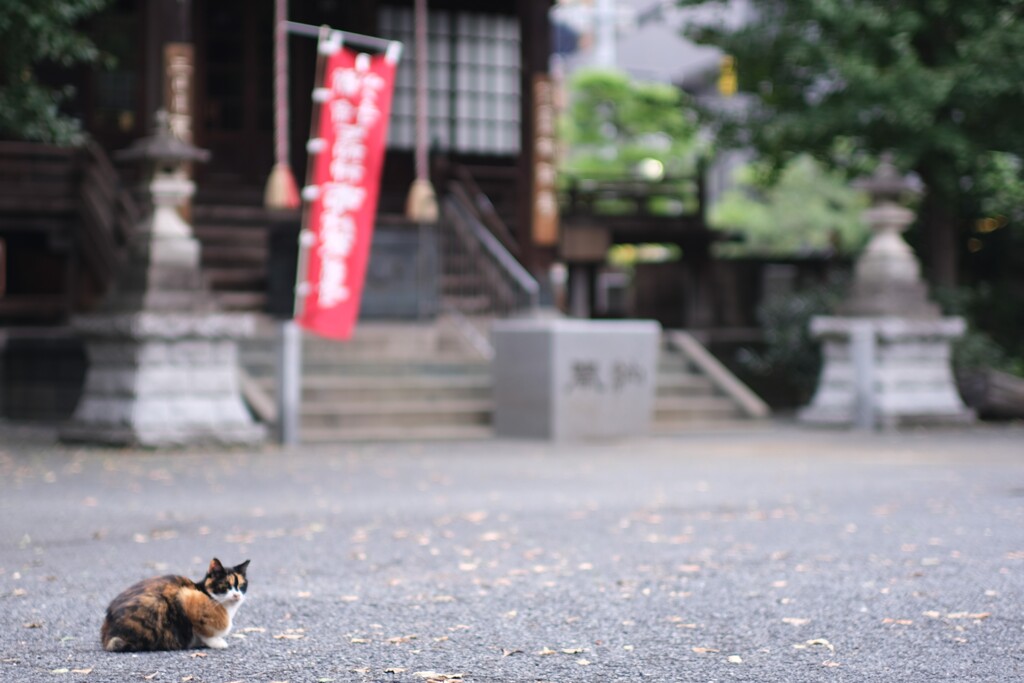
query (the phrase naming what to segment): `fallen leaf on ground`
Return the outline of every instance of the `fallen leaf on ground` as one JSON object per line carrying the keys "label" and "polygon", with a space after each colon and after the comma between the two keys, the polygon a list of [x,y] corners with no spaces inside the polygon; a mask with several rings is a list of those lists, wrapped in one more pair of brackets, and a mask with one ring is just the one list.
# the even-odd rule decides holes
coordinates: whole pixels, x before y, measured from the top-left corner
{"label": "fallen leaf on ground", "polygon": [[585,651],[583,648],[566,648],[561,650],[565,654],[577,654],[581,653]]}
{"label": "fallen leaf on ground", "polygon": [[190,654],[190,657],[195,658],[203,658],[207,657],[207,654],[203,652],[196,652]]}
{"label": "fallen leaf on ground", "polygon": [[822,661],[822,666],[829,667],[839,667],[841,663],[831,660],[827,660],[823,662]]}
{"label": "fallen leaf on ground", "polygon": [[27,629],[33,629],[42,628],[42,622],[28,622],[23,624],[23,627]]}
{"label": "fallen leaf on ground", "polygon": [[69,672],[69,669],[65,668],[60,668],[49,671],[52,674],[64,674]]}
{"label": "fallen leaf on ground", "polygon": [[835,648],[827,639],[821,638],[807,640],[806,643],[809,646],[820,646],[825,647],[831,651],[831,652],[835,652]]}
{"label": "fallen leaf on ground", "polygon": [[709,653],[716,653],[720,651],[719,649],[707,647],[695,646],[691,648],[693,652],[700,654]]}
{"label": "fallen leaf on ground", "polygon": [[387,674],[396,674],[403,673],[407,670],[404,668],[394,667],[384,668],[383,672]]}
{"label": "fallen leaf on ground", "polygon": [[810,619],[806,618],[787,617],[782,619],[783,623],[789,624],[795,626],[801,626],[810,623]]}
{"label": "fallen leaf on ground", "polygon": [[70,673],[86,675],[92,672],[94,668],[86,668],[72,669]]}
{"label": "fallen leaf on ground", "polygon": [[507,649],[503,648],[502,653],[502,657],[507,657],[516,654],[524,652],[518,649]]}
{"label": "fallen leaf on ground", "polygon": [[909,619],[904,619],[884,618],[882,621],[883,624],[911,625],[914,621]]}
{"label": "fallen leaf on ground", "polygon": [[741,661],[743,661],[741,657],[737,655],[732,655],[727,658],[728,663],[739,664],[743,662]]}
{"label": "fallen leaf on ground", "polygon": [[413,676],[433,682],[454,681],[461,681],[463,678],[463,673],[458,673],[448,674],[431,671],[421,671],[413,673]]}
{"label": "fallen leaf on ground", "polygon": [[295,640],[304,638],[304,634],[292,633],[282,633],[273,635],[273,639],[280,639]]}
{"label": "fallen leaf on ground", "polygon": [[557,654],[556,651],[547,647],[545,647],[536,654],[544,656]]}

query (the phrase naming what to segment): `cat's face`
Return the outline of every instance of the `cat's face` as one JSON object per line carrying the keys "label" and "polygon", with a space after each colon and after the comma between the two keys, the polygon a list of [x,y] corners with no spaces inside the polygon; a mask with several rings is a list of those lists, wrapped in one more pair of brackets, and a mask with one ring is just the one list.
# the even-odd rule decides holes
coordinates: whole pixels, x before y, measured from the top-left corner
{"label": "cat's face", "polygon": [[218,559],[214,558],[211,562],[203,584],[206,591],[209,595],[222,604],[237,606],[244,600],[247,586],[246,570],[250,560],[247,560],[238,566],[225,568]]}

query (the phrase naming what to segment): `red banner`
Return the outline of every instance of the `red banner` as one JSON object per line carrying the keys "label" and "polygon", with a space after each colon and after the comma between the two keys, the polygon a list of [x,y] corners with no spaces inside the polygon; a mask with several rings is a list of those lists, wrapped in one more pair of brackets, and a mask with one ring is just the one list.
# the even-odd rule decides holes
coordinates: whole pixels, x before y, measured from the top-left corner
{"label": "red banner", "polygon": [[300,260],[297,321],[300,326],[324,337],[345,340],[351,337],[358,315],[374,225],[396,65],[395,60],[383,54],[372,56],[342,47],[327,57],[323,85],[314,92],[314,100],[319,103],[318,130],[310,146],[311,183],[302,193],[308,201],[307,222],[300,245],[304,255]]}

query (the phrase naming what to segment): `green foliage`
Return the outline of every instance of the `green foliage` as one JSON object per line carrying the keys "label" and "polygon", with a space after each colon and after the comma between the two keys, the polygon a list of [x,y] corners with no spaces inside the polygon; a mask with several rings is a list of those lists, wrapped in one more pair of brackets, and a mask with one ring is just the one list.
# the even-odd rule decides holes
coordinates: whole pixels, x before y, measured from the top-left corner
{"label": "green foliage", "polygon": [[562,171],[577,177],[635,177],[637,165],[645,159],[655,159],[662,162],[666,176],[692,174],[699,149],[695,114],[680,90],[666,84],[633,82],[626,74],[612,70],[589,69],[576,72],[569,85],[570,101],[567,113],[562,122],[562,136],[568,148]]}
{"label": "green foliage", "polygon": [[[1020,170],[1010,168],[1024,158],[1024,127],[1018,123],[1024,103],[1020,74],[1024,72],[1024,5],[1018,0],[916,0],[908,3],[877,0],[750,0],[752,18],[743,25],[716,24],[690,27],[686,33],[699,42],[717,46],[735,59],[740,92],[752,96],[752,107],[733,107],[708,113],[718,126],[720,143],[752,146],[779,171],[793,157],[804,152],[856,175],[865,171],[864,162],[891,149],[900,168],[916,171],[928,190],[922,205],[921,224],[929,275],[936,281],[952,285],[969,230],[998,196],[1013,197],[1021,188]],[[679,0],[682,5],[722,4],[719,0]]]}
{"label": "green foliage", "polygon": [[852,189],[840,173],[828,170],[808,155],[801,155],[788,162],[777,177],[771,176],[763,166],[752,165],[741,169],[736,187],[726,192],[709,212],[709,223],[716,229],[739,233],[743,238],[742,242],[717,244],[719,256],[747,255],[774,256],[814,253],[856,253],[866,242],[870,231],[860,217],[868,201],[862,193]]}
{"label": "green foliage", "polygon": [[[1005,299],[989,286],[974,288],[965,287],[938,289],[934,294],[945,315],[963,316],[968,326],[965,334],[953,343],[953,365],[958,370],[990,368],[1024,377],[1024,355],[1017,355],[1024,352],[1024,345],[1010,351],[990,334],[980,329],[979,323],[992,313],[999,299]],[[1019,329],[1009,330],[1009,337],[1020,345]]]}
{"label": "green foliage", "polygon": [[790,395],[793,405],[802,405],[809,401],[816,386],[822,363],[820,345],[810,334],[810,321],[815,316],[833,314],[848,286],[842,279],[820,285],[769,298],[758,308],[758,316],[764,335],[764,346],[759,349],[744,348],[739,352],[738,361],[743,370],[774,385],[777,391]]}
{"label": "green foliage", "polygon": [[70,86],[51,87],[39,81],[38,70],[40,66],[70,67],[75,65],[100,62],[103,58],[96,46],[76,28],[79,22],[104,8],[110,0],[6,0],[0,4],[0,136],[70,145],[79,140],[81,135],[79,123],[60,112],[60,105],[74,93]]}
{"label": "green foliage", "polygon": [[[1019,75],[1024,69],[1024,7],[1016,0],[939,1],[896,3],[883,0],[751,0],[757,17],[739,28],[697,27],[690,33],[700,41],[716,45],[735,57],[741,90],[756,94],[760,103],[741,122],[757,148],[777,162],[804,150],[822,158],[832,157],[836,139],[852,138],[856,148],[876,153],[896,148],[907,165],[916,167],[929,158],[949,161],[928,174],[945,190],[959,190],[962,173],[976,171],[977,155],[993,150],[1024,153],[1024,130],[1017,124],[1018,108],[1024,101]],[[697,0],[683,0],[682,4],[705,4]]]}

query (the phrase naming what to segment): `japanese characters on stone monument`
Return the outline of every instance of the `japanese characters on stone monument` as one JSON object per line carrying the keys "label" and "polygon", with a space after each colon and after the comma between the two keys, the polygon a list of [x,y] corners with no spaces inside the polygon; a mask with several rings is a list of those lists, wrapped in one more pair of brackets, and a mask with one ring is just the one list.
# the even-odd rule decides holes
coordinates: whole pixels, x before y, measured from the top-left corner
{"label": "japanese characters on stone monument", "polygon": [[857,260],[850,294],[834,316],[818,316],[811,321],[811,333],[823,342],[823,364],[817,389],[810,404],[798,414],[801,421],[814,424],[894,427],[918,423],[959,423],[974,420],[973,412],[965,406],[956,389],[951,360],[951,343],[966,330],[962,317],[942,317],[938,307],[928,299],[927,285],[921,279],[919,263],[901,233],[912,223],[915,214],[899,202],[917,189],[898,173],[888,157],[884,157],[873,175],[854,184],[872,195],[872,205],[864,215],[874,234],[865,250]]}

